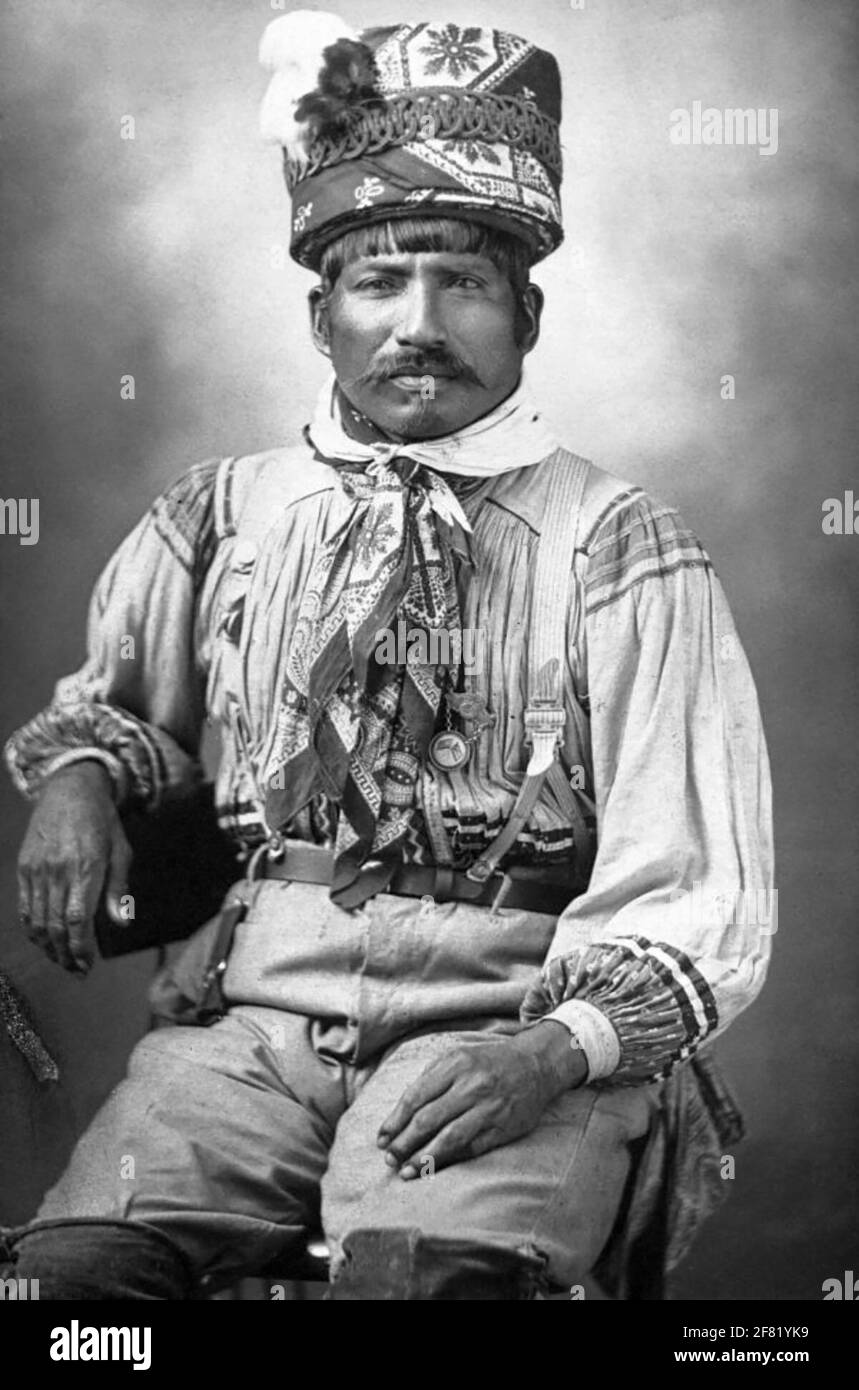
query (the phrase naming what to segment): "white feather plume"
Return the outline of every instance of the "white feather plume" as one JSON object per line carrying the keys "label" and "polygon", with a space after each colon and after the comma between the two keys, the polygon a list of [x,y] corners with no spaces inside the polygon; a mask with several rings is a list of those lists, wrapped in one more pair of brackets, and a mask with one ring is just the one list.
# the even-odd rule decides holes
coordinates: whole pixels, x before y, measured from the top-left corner
{"label": "white feather plume", "polygon": [[272,21],[262,35],[259,54],[260,63],[274,74],[264,97],[260,115],[260,130],[264,140],[284,146],[291,157],[301,159],[306,153],[306,126],[295,121],[295,108],[300,98],[316,88],[325,48],[342,38],[358,41],[359,34],[337,16],[329,13],[299,10]]}

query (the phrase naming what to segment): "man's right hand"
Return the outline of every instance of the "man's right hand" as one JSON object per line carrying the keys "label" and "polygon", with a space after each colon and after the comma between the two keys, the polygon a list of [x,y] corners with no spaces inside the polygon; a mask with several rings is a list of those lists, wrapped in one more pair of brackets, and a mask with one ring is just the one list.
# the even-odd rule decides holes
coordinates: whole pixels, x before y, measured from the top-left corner
{"label": "man's right hand", "polygon": [[112,796],[109,774],[99,762],[79,762],[62,769],[47,779],[30,821],[18,860],[19,918],[30,939],[65,969],[86,975],[96,955],[94,916],[104,888],[109,916],[121,925],[120,899],[127,891],[127,876],[132,855]]}

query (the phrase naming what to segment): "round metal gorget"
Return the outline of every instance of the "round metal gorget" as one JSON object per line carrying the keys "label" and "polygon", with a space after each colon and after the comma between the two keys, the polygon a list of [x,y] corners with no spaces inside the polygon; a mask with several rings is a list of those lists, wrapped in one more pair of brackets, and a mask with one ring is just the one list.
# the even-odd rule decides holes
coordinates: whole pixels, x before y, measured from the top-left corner
{"label": "round metal gorget", "polygon": [[451,771],[462,767],[468,762],[470,754],[469,742],[456,730],[446,730],[435,734],[429,744],[428,756],[431,763],[438,771]]}

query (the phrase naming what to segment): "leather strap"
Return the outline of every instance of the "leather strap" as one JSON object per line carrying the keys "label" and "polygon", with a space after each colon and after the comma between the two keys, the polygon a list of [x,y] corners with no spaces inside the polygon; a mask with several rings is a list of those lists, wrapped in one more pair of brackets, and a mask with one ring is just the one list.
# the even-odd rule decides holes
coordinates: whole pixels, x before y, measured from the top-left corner
{"label": "leather strap", "polygon": [[[539,540],[530,611],[528,666],[528,703],[524,716],[526,740],[531,745],[531,756],[511,814],[498,835],[467,871],[468,878],[485,883],[495,872],[525,826],[549,777],[557,793],[559,775],[565,785],[561,803],[568,811],[575,798],[557,759],[565,724],[563,681],[567,633],[576,592],[571,577],[581,524],[583,495],[590,465],[580,457],[559,449],[548,464],[553,470],[547,497],[546,518]],[[592,838],[577,803],[572,818],[580,866],[589,861]]]}
{"label": "leather strap", "polygon": [[217,931],[208,956],[196,1009],[196,1022],[205,1026],[215,1022],[224,1015],[226,1007],[222,987],[222,977],[225,972],[236,928],[247,912],[247,904],[236,899],[228,899],[221,910]]}
{"label": "leather strap", "polygon": [[[576,885],[571,882],[569,865],[554,866],[516,866],[507,873],[498,872],[485,882],[476,882],[464,873],[445,866],[401,865],[384,891],[396,895],[419,898],[432,897],[436,902],[465,901],[477,906],[504,907],[558,916],[575,892]],[[258,877],[291,882],[301,882],[330,886],[333,879],[334,859],[332,850],[300,841],[286,840],[276,858],[263,854],[255,865]]]}

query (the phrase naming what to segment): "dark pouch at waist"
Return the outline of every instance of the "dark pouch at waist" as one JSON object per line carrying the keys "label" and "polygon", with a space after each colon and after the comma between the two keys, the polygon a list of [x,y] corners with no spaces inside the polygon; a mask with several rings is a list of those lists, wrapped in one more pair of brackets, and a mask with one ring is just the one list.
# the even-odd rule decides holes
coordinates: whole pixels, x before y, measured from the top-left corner
{"label": "dark pouch at waist", "polygon": [[188,938],[218,912],[230,886],[240,875],[235,846],[217,823],[212,783],[205,783],[189,795],[168,802],[154,812],[131,811],[123,816],[123,826],[133,853],[127,889],[133,903],[133,916],[121,926],[109,919],[102,903],[96,917],[96,935],[101,956],[108,958]]}

